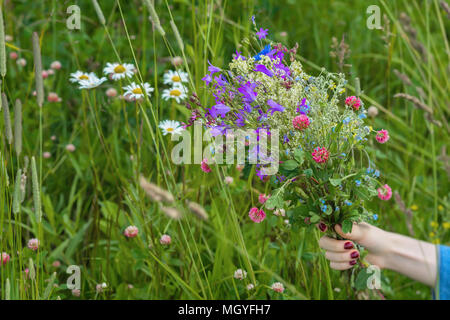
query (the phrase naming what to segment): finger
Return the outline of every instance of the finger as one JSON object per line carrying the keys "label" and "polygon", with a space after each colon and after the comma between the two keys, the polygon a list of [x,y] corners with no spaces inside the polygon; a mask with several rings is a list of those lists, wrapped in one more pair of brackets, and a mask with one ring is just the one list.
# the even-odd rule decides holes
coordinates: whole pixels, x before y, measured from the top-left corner
{"label": "finger", "polygon": [[354,223],[352,229],[353,230],[349,233],[344,233],[340,224],[335,226],[335,231],[343,238],[357,241],[363,237],[363,231],[361,227],[358,224]]}
{"label": "finger", "polygon": [[325,254],[326,259],[327,259],[333,262],[349,262],[358,258],[359,258],[360,254],[357,250],[352,250],[354,251],[346,252],[341,252],[327,251]]}
{"label": "finger", "polygon": [[352,260],[349,262],[330,262],[330,266],[332,269],[339,270],[346,270],[351,268],[356,264],[356,260]]}
{"label": "finger", "polygon": [[319,246],[323,249],[328,250],[326,251],[344,252],[353,248],[354,248],[354,244],[350,241],[346,240],[338,240],[331,238],[327,236],[323,236],[319,241]]}
{"label": "finger", "polygon": [[327,225],[325,223],[321,222],[316,225],[318,229],[322,232],[325,232],[327,229]]}

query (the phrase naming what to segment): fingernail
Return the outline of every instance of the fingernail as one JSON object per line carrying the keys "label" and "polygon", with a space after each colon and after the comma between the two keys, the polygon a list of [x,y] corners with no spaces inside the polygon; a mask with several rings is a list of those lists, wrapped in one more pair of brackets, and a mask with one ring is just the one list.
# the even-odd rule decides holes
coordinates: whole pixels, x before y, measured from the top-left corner
{"label": "fingernail", "polygon": [[344,244],[344,249],[350,249],[354,248],[354,246],[352,242],[349,241]]}
{"label": "fingernail", "polygon": [[326,231],[327,227],[324,223],[320,222],[318,226],[321,231],[324,232]]}
{"label": "fingernail", "polygon": [[359,252],[357,251],[355,251],[351,253],[351,258],[355,259],[359,257]]}
{"label": "fingernail", "polygon": [[356,260],[352,260],[348,263],[353,266],[354,265],[358,262]]}

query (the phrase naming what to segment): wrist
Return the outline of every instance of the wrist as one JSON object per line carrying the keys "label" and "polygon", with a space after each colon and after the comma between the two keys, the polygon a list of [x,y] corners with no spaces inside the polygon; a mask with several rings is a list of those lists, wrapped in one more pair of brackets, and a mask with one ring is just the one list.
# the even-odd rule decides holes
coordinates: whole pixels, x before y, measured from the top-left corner
{"label": "wrist", "polygon": [[381,267],[395,271],[433,287],[435,285],[436,277],[437,265],[436,246],[432,244],[398,234],[384,231],[383,240],[382,239],[384,249],[380,255]]}
{"label": "wrist", "polygon": [[395,254],[392,248],[392,243],[394,240],[395,234],[383,230],[377,227],[367,224],[368,229],[366,231],[364,239],[360,242],[369,252],[366,259],[370,264],[375,265],[382,269],[391,269],[392,261],[393,257]]}
{"label": "wrist", "polygon": [[395,249],[395,238],[396,234],[382,230],[377,228],[380,232],[376,235],[380,240],[380,246],[378,256],[379,254],[379,263],[380,268],[393,270],[395,263],[396,250]]}

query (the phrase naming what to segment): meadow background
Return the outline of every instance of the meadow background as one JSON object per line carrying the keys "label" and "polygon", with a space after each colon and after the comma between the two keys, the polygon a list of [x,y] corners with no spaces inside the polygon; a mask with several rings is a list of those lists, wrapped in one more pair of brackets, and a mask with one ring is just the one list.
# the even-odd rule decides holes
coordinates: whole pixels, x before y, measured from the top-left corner
{"label": "meadow background", "polygon": [[[299,44],[298,54],[306,70],[313,75],[319,73],[322,67],[334,72],[345,72],[349,81],[348,92],[353,92],[356,77],[360,78],[361,96],[366,106],[376,106],[379,113],[367,120],[373,127],[388,129],[391,137],[390,144],[370,146],[370,154],[396,194],[391,201],[372,203],[371,210],[379,215],[378,225],[382,228],[436,243],[449,244],[449,238],[449,147],[449,13],[442,1],[397,0],[349,1],[342,0],[240,1],[154,1],[165,37],[152,27],[147,8],[141,0],[98,0],[107,23],[101,24],[91,1],[5,0],[2,4],[5,33],[13,38],[7,39],[6,56],[7,75],[2,79],[1,90],[8,97],[10,113],[0,119],[1,139],[0,252],[7,252],[12,259],[0,268],[0,295],[3,299],[380,299],[381,295],[368,291],[356,294],[349,284],[349,274],[330,270],[317,242],[321,233],[316,229],[290,230],[283,220],[270,213],[263,223],[256,225],[248,217],[248,209],[258,201],[258,193],[270,193],[270,185],[259,180],[252,167],[239,171],[234,165],[214,167],[211,173],[202,172],[199,165],[176,166],[169,160],[173,142],[158,129],[159,120],[170,119],[186,122],[190,114],[183,104],[161,99],[164,72],[174,69],[173,57],[183,57],[181,68],[192,75],[191,94],[195,90],[203,103],[209,102],[202,78],[207,72],[208,62],[224,68],[242,39],[254,31],[250,16],[255,16],[258,27],[269,28],[269,39],[291,45]],[[100,76],[106,62],[118,62],[118,58],[139,67],[140,76],[155,88],[151,98],[139,104],[105,96],[109,87],[121,90],[117,82],[108,81],[94,90],[82,91],[69,80],[69,74],[78,70],[91,71]],[[387,299],[431,299],[431,289],[393,272],[383,271],[383,297]],[[43,68],[47,70],[53,61],[60,60],[62,67],[44,80],[45,100],[42,109],[36,103],[32,43],[32,32],[37,32],[40,38]],[[184,219],[172,220],[162,212],[162,204],[148,199],[138,183],[140,174],[173,194]],[[31,157],[35,157],[43,221],[36,220],[31,173]],[[78,265],[81,269],[81,291],[74,294],[66,285],[68,265]],[[379,5],[383,30],[369,30],[366,26],[368,5]],[[81,8],[81,30],[70,30],[66,27],[67,7],[74,4]],[[18,168],[26,172],[27,179],[23,202],[13,211],[14,190],[21,180],[16,176]],[[16,98],[22,101],[22,149],[19,155],[16,145],[18,122],[14,108]],[[195,201],[205,208],[209,218],[203,221],[186,209],[185,200]],[[140,232],[135,239],[122,235],[128,225],[136,225]],[[172,18],[178,27],[183,43],[181,48],[169,23]],[[27,241],[38,237],[40,244],[38,251],[27,249]],[[281,294],[270,289],[271,284],[280,281],[287,289]],[[235,269],[247,270],[246,280],[233,278]],[[171,235],[171,245],[160,245],[162,234]],[[60,97],[61,102],[48,102],[47,97],[52,91]],[[226,175],[235,178],[230,185],[224,183]],[[7,139],[10,121],[14,139]],[[249,283],[256,284],[253,290],[245,289]],[[95,287],[103,282],[107,286],[99,290]],[[25,59],[26,65],[17,64],[19,59]],[[19,55],[14,59],[9,56],[13,51]],[[66,150],[73,143],[75,150]],[[394,97],[399,92],[407,96]]]}

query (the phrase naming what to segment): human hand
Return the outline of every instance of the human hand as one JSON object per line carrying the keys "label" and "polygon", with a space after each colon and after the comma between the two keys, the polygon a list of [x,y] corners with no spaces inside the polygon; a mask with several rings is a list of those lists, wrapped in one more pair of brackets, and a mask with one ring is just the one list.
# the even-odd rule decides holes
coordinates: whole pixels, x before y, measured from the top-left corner
{"label": "human hand", "polygon": [[338,240],[325,236],[320,239],[319,244],[322,249],[326,250],[325,257],[330,260],[330,267],[337,270],[344,270],[352,268],[357,262],[360,254],[355,247],[355,242],[368,250],[368,254],[364,259],[369,263],[378,267],[393,270],[432,287],[436,284],[438,266],[437,257],[437,249],[435,245],[399,234],[388,232],[366,223],[353,224],[352,232],[347,234],[343,233],[341,226],[336,225],[335,230],[340,236],[347,240]]}
{"label": "human hand", "polygon": [[340,225],[335,225],[335,231],[342,237],[349,240],[339,240],[324,236],[320,239],[319,244],[322,249],[326,250],[325,256],[330,262],[330,267],[337,270],[346,270],[351,268],[356,264],[360,254],[356,248],[355,243],[359,244],[367,249],[369,253],[366,257],[367,262],[379,266],[381,269],[385,267],[386,258],[389,252],[388,233],[378,228],[366,223],[355,224],[353,224],[352,232],[345,234]]}

